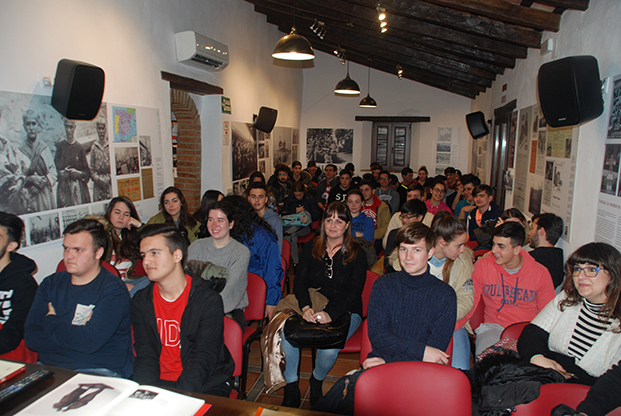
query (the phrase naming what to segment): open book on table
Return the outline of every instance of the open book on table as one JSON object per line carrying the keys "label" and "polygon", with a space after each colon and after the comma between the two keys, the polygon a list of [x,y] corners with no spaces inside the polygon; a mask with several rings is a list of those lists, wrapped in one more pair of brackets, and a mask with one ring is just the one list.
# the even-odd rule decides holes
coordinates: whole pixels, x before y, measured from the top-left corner
{"label": "open book on table", "polygon": [[82,374],[78,374],[73,377],[17,414],[19,415],[38,416],[48,415],[62,412],[72,416],[124,416],[147,415],[151,416],[168,415],[186,416],[201,415],[211,406],[202,400],[166,390],[161,388],[149,386],[142,386],[135,382],[125,379]]}

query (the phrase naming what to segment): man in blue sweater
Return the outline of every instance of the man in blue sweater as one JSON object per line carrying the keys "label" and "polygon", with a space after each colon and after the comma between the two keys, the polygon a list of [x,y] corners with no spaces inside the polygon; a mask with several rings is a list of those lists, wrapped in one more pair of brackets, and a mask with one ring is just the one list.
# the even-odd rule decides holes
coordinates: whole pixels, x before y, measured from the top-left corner
{"label": "man in blue sweater", "polygon": [[433,256],[435,237],[432,231],[422,223],[413,223],[401,228],[397,234],[395,243],[399,251],[399,260],[402,268],[400,272],[384,275],[375,282],[370,297],[368,312],[368,320],[369,336],[373,349],[363,364],[365,369],[386,363],[404,361],[423,361],[447,364],[449,357],[445,352],[450,342],[455,325],[456,315],[456,293],[450,286],[430,274],[427,261]]}
{"label": "man in blue sweater", "polygon": [[100,260],[108,243],[104,227],[97,220],[81,219],[66,227],[63,241],[65,270],[46,277],[39,287],[25,324],[25,339],[27,347],[38,352],[40,361],[44,364],[103,375],[129,377],[133,372],[132,364],[133,358],[131,341],[130,302],[129,292],[120,278],[101,267]]}

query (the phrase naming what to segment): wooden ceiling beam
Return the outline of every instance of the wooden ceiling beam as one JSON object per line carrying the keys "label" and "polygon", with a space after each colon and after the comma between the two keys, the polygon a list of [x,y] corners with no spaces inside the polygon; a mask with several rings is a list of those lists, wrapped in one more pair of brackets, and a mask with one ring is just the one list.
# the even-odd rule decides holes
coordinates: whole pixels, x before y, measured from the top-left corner
{"label": "wooden ceiling beam", "polygon": [[[487,17],[490,19],[540,31],[544,30],[557,32],[560,26],[560,16],[556,14],[514,4],[501,0],[423,0],[426,2],[452,9]],[[402,0],[398,3],[405,2]]]}
{"label": "wooden ceiling beam", "polygon": [[[389,31],[403,31],[402,37],[408,34],[412,34],[441,40],[447,42],[473,48],[511,58],[526,58],[528,47],[505,42],[488,37],[466,33],[461,31],[401,16],[392,16],[388,25]],[[355,26],[367,27],[371,22],[371,30],[379,31],[375,9],[357,5],[352,5],[342,0],[333,0],[329,3],[322,0],[301,0],[296,2],[296,20],[305,19],[310,20],[309,27],[318,15],[331,15],[343,25],[351,21]],[[285,0],[245,0],[257,6],[262,6],[269,10],[268,14],[274,16],[288,16],[292,23],[293,6]],[[535,45],[540,47],[540,40]]]}
{"label": "wooden ceiling beam", "polygon": [[565,9],[569,9],[581,11],[584,11],[588,9],[590,1],[588,0],[535,0],[535,3],[541,4],[553,7]]}

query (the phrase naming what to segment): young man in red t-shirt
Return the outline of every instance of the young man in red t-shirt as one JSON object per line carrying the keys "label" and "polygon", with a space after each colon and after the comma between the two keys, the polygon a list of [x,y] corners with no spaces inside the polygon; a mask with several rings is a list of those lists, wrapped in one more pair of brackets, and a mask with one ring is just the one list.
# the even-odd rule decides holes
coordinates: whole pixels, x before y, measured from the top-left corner
{"label": "young man in red t-shirt", "polygon": [[144,227],[141,231],[140,251],[144,267],[151,284],[137,293],[132,300],[131,311],[136,356],[133,379],[142,384],[148,384],[194,392],[228,396],[231,390],[231,378],[234,368],[234,363],[228,350],[224,344],[223,304],[220,295],[211,289],[203,279],[184,274],[187,248],[185,240],[174,225],[154,224]]}

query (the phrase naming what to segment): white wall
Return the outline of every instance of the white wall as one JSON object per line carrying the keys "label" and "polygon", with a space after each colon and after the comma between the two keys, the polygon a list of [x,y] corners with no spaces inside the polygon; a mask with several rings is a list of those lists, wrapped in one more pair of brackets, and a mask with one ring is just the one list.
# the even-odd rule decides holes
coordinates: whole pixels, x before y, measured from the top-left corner
{"label": "white wall", "polygon": [[[170,143],[170,93],[168,83],[161,80],[160,70],[167,71],[222,87],[225,95],[231,98],[232,114],[223,119],[250,122],[261,105],[279,109],[277,125],[299,127],[302,87],[302,70],[275,66],[271,57],[273,46],[282,35],[275,26],[266,24],[264,16],[254,12],[253,5],[241,0],[88,0],[30,0],[24,1],[0,0],[0,60],[0,90],[31,94],[51,95],[52,90],[41,87],[40,76],[54,77],[57,62],[63,58],[79,60],[102,67],[106,74],[106,87],[103,100],[107,102],[155,108],[159,109],[165,170],[172,172],[172,159]],[[211,188],[224,190],[230,186],[230,149],[221,146],[221,121],[219,97],[197,97],[197,103],[203,124],[203,190]],[[230,53],[230,65],[221,72],[203,71],[177,63],[175,55],[174,32],[193,30],[227,45]],[[53,271],[62,254],[60,244],[27,248],[23,252],[39,264],[39,279]],[[166,185],[173,184],[173,177],[168,175]]]}
{"label": "white wall", "polygon": [[[521,109],[537,103],[536,83],[538,70],[541,65],[547,62],[569,56],[580,55],[594,55],[598,60],[602,79],[621,73],[621,26],[619,22],[621,15],[621,3],[617,0],[599,0],[591,2],[588,10],[584,12],[568,11],[562,15],[561,28],[558,33],[544,33],[543,39],[553,38],[556,44],[554,53],[541,56],[538,50],[530,50],[527,60],[518,60],[515,68],[498,77],[490,91],[473,101],[471,111],[482,110],[489,118],[493,113],[493,109],[501,106],[501,96],[506,94],[506,103],[517,98],[517,108]],[[608,105],[603,115],[597,119],[581,126],[578,150],[574,205],[571,224],[572,230],[571,242],[567,243],[561,239],[560,244],[568,255],[580,246],[593,240],[594,236],[598,193],[604,154],[604,142],[607,124]],[[506,93],[501,92],[502,84],[509,84]]]}
{"label": "white wall", "polygon": [[461,96],[405,79],[399,80],[397,76],[371,69],[371,78],[370,95],[379,103],[376,109],[359,108],[358,104],[367,93],[367,67],[350,63],[350,75],[361,87],[361,96],[351,97],[335,96],[334,87],[346,74],[346,69],[335,56],[315,51],[314,68],[304,69],[304,91],[302,105],[302,118],[300,127],[301,159],[304,165],[306,160],[306,128],[354,128],[354,141],[353,162],[359,175],[362,170],[368,170],[371,162],[371,138],[372,130],[370,122],[355,122],[355,115],[376,116],[431,116],[431,123],[414,123],[412,131],[413,136],[410,166],[416,171],[420,165],[426,165],[432,175],[435,164],[435,144],[439,127],[453,127],[460,130],[461,139],[459,167],[465,174],[469,169],[469,159],[471,140],[466,127],[465,116],[470,110],[471,100]]}

